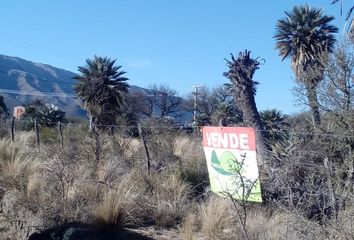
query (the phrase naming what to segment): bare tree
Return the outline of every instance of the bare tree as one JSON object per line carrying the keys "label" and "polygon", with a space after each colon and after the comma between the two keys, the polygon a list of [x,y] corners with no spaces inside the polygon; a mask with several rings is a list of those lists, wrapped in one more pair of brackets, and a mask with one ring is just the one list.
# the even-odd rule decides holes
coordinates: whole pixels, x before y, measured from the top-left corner
{"label": "bare tree", "polygon": [[353,97],[354,93],[354,63],[353,44],[349,43],[342,43],[335,51],[330,57],[325,69],[324,75],[324,79],[319,88],[319,96],[322,109],[328,112],[340,111],[341,112],[347,112],[351,111],[354,107],[354,101]]}
{"label": "bare tree", "polygon": [[[197,121],[198,125],[206,125],[213,124],[217,125],[221,119],[225,119],[228,124],[234,124],[242,121],[242,114],[239,108],[235,104],[234,98],[231,93],[226,90],[224,86],[219,86],[212,89],[206,87],[200,88],[198,94],[198,98],[196,106],[197,114]],[[193,94],[188,94],[186,102],[185,100],[184,108],[186,111],[193,112],[194,108],[194,98]]]}
{"label": "bare tree", "polygon": [[[206,87],[202,87],[200,88],[199,89],[197,98],[196,109],[197,119],[200,118],[210,119],[207,121],[210,121],[212,113],[215,111],[217,103],[215,98],[213,97],[212,92],[213,91]],[[194,110],[194,104],[195,98],[194,93],[190,93],[187,97],[187,99],[184,104],[184,108],[186,111],[193,112]]]}
{"label": "bare tree", "polygon": [[159,118],[163,118],[168,116],[173,117],[177,115],[180,110],[180,106],[182,102],[182,99],[178,96],[176,91],[173,89],[165,85],[152,85],[149,90],[149,92],[147,96],[143,101],[147,104],[149,111],[150,109],[149,113],[151,113],[151,109]]}
{"label": "bare tree", "polygon": [[142,91],[138,91],[140,92],[134,92],[129,94],[126,101],[126,112],[130,112],[135,114],[139,116],[140,117],[152,117],[154,112],[154,99],[152,95]]}

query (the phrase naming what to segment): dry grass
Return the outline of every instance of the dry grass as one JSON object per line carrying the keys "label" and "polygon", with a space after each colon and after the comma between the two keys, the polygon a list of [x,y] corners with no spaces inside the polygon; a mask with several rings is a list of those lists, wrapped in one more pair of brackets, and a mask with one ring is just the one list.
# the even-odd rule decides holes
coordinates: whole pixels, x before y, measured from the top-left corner
{"label": "dry grass", "polygon": [[1,175],[0,179],[2,180],[4,185],[9,187],[16,188],[21,188],[22,186],[23,181],[26,181],[27,176],[28,177],[27,173],[27,168],[28,168],[31,161],[31,157],[25,156],[21,154],[18,154],[12,157],[12,158],[1,165]]}
{"label": "dry grass", "polygon": [[8,138],[0,139],[0,182],[3,187],[12,188],[17,188],[15,189],[23,188],[23,186],[27,180],[28,176],[28,169],[32,160],[30,155],[24,151],[28,145],[28,141],[31,136],[27,134],[21,135],[16,139],[18,141],[14,143]]}
{"label": "dry grass", "polygon": [[205,189],[208,185],[209,181],[206,162],[201,144],[200,145],[199,139],[192,139],[186,136],[178,136],[175,140],[175,150],[174,154],[180,159],[180,163],[179,168],[180,178],[184,181],[188,182],[192,186],[194,194],[198,197],[203,194]]}
{"label": "dry grass", "polygon": [[195,226],[196,218],[194,214],[192,213],[188,213],[186,217],[184,219],[180,228],[179,229],[180,235],[183,240],[192,240],[194,239],[193,235],[194,236],[196,231]]}
{"label": "dry grass", "polygon": [[143,201],[147,211],[147,215],[151,217],[153,222],[159,227],[171,227],[175,226],[181,222],[184,217],[191,209],[191,205],[190,196],[191,190],[190,186],[186,183],[180,180],[176,174],[170,174],[163,175],[155,174],[148,177],[146,182],[149,187],[150,194],[145,195]]}
{"label": "dry grass", "polygon": [[352,204],[348,204],[348,206],[343,210],[339,212],[337,218],[333,219],[326,227],[326,231],[329,237],[333,239],[352,239],[354,235],[354,208]]}
{"label": "dry grass", "polygon": [[201,145],[199,141],[199,139],[192,139],[188,136],[182,136],[177,136],[174,140],[174,146],[175,144],[174,150],[174,154],[179,157],[187,159],[199,153],[203,153],[203,150]]}
{"label": "dry grass", "polygon": [[115,137],[116,144],[118,145],[118,150],[123,157],[127,159],[130,159],[137,155],[138,155],[139,151],[143,147],[142,143],[140,139],[136,139],[129,137],[125,137],[117,135]]}
{"label": "dry grass", "polygon": [[123,161],[121,161],[119,157],[111,157],[105,161],[99,166],[97,175],[98,177],[98,181],[105,183],[110,186],[118,181],[120,177],[124,174],[126,170],[123,165],[125,165]]}
{"label": "dry grass", "polygon": [[247,214],[248,214],[246,226],[247,232],[247,238],[243,235],[243,229],[239,221],[237,221],[237,217],[232,206],[230,204],[229,200],[214,196],[209,199],[207,203],[200,205],[200,215],[201,229],[206,239],[231,239],[242,240],[247,239],[251,240],[266,239],[272,240],[275,239],[287,239],[291,240],[302,239],[327,239],[328,237],[324,232],[320,225],[305,218],[297,214],[278,211],[275,212],[269,207],[254,206]]}
{"label": "dry grass", "polygon": [[[169,136],[158,141],[169,141],[167,152],[159,154],[156,161],[163,161],[164,168],[152,169],[150,176],[146,170],[144,154],[140,141],[136,139],[126,139],[102,135],[101,144],[100,160],[97,166],[97,171],[93,172],[95,158],[92,140],[87,138],[66,144],[63,150],[58,143],[43,144],[40,149],[31,148],[34,143],[33,134],[17,134],[15,144],[7,138],[0,139],[0,200],[1,206],[0,227],[4,229],[0,235],[0,239],[27,239],[29,232],[25,227],[34,224],[47,228],[69,222],[91,223],[103,229],[121,228],[125,226],[149,226],[162,232],[167,228],[175,232],[172,239],[179,237],[186,240],[198,239],[244,239],[242,227],[237,219],[237,215],[229,199],[205,194],[208,180],[204,156],[198,140],[182,136]],[[246,227],[249,239],[351,239],[354,233],[353,207],[347,204],[345,210],[338,211],[338,218],[328,219],[323,226],[304,217],[303,209],[287,208],[281,204],[277,207],[269,205],[261,207],[253,203],[249,208]],[[161,160],[161,156],[171,156],[171,150],[175,151],[171,159]],[[164,151],[163,144],[158,146],[159,151]],[[24,220],[21,224],[13,220]],[[201,190],[195,191],[199,186]]]}
{"label": "dry grass", "polygon": [[[325,235],[323,234],[319,225],[306,219],[305,218],[293,213],[289,213],[278,211],[274,212],[270,209],[266,207],[254,207],[249,213],[247,225],[247,229],[248,233],[250,239],[287,239],[291,240],[302,239],[325,239]],[[236,225],[235,231],[241,230],[241,226]]]}
{"label": "dry grass", "polygon": [[201,226],[201,230],[203,233],[206,239],[223,239],[225,236],[224,230],[228,228],[233,225],[231,203],[228,199],[222,198],[215,196],[211,196],[206,203],[201,204],[200,209]]}
{"label": "dry grass", "polygon": [[113,189],[109,189],[104,195],[103,199],[96,207],[93,212],[94,218],[95,218],[94,222],[101,226],[108,226],[114,228],[119,228],[123,227],[127,225],[136,224],[137,220],[134,216],[136,211],[137,211],[135,202],[138,196],[138,194],[133,186],[129,186],[129,182],[122,180],[119,184],[115,185]]}
{"label": "dry grass", "polygon": [[17,134],[15,138],[15,142],[12,142],[10,138],[1,138],[0,141],[0,163],[2,163],[15,158],[18,154],[24,153],[28,154],[28,152],[32,152],[35,150],[31,150],[33,146],[33,134],[29,133],[24,133],[22,134]]}
{"label": "dry grass", "polygon": [[9,138],[2,138],[4,139],[0,139],[0,158],[1,162],[4,162],[12,158],[14,154],[14,152],[16,148],[12,147],[10,147],[11,145],[11,139]]}

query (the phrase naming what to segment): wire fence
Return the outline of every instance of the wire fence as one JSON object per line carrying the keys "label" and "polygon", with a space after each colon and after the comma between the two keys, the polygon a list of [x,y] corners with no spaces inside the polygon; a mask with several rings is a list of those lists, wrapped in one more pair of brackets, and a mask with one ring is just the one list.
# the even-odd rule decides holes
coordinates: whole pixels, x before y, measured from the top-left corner
{"label": "wire fence", "polygon": [[[330,174],[332,187],[346,192],[345,187],[348,181],[352,183],[354,179],[349,179],[345,176],[354,176],[354,156],[346,162],[339,163],[331,162],[327,165],[323,162],[315,162],[310,158],[325,158],[329,150],[323,151],[320,145],[315,148],[303,148],[301,154],[309,154],[309,159],[303,158],[296,162],[292,157],[290,163],[286,154],[282,156],[282,161],[277,166],[273,168],[275,177],[286,176],[288,170],[291,174],[296,173],[308,175],[303,177],[308,179],[313,178],[330,178],[325,174]],[[14,120],[15,134],[21,135],[24,132],[32,132],[37,131],[39,135],[39,139],[45,143],[69,143],[76,140],[80,141],[87,137],[90,137],[89,130],[89,123],[81,122],[71,122],[57,123],[51,122],[57,126],[53,128],[45,127],[46,121],[38,121],[39,127],[27,129],[23,125],[35,123],[33,121],[23,120]],[[204,179],[201,184],[208,182],[208,169],[204,153],[201,146],[201,134],[193,136],[195,141],[200,142],[200,146],[192,151],[188,152],[184,152],[184,159],[196,159],[204,164],[191,165],[175,162],[173,166],[183,171],[187,171],[191,174],[196,174]],[[272,130],[281,133],[298,137],[317,136],[344,143],[343,138],[354,142],[354,133],[351,129],[342,134],[332,133],[298,131]],[[314,191],[305,189],[292,194],[300,194],[305,200],[309,198],[333,197],[333,193],[327,192],[327,188],[319,185],[318,190]],[[155,161],[154,156],[150,156],[145,159],[143,152],[144,147],[142,143],[144,140],[140,136],[135,137],[140,141],[137,151],[141,152],[143,159],[138,160],[143,164]],[[147,130],[152,130],[159,129],[162,131],[174,129],[174,126],[154,126],[142,126]],[[117,130],[126,130],[131,128],[131,126],[106,124],[102,125],[97,124],[96,126],[113,127]],[[262,156],[264,163],[272,165],[276,160],[271,152],[268,156]],[[354,199],[354,193],[347,191],[342,197],[340,192],[336,192],[335,195],[348,199]],[[38,153],[40,148],[38,146],[34,148],[29,148],[22,154],[27,154],[31,152]],[[9,121],[6,124],[6,128],[9,132],[13,122]],[[281,186],[278,181],[278,189],[289,189],[288,185]],[[157,132],[157,139],[163,139],[161,132]],[[121,135],[123,138],[130,139],[127,135]],[[289,175],[288,178],[294,178],[295,175]],[[296,185],[290,187],[295,191]],[[107,135],[108,142],[110,140],[109,135]],[[259,165],[260,169],[264,166]],[[270,132],[270,130],[265,130],[266,132]],[[112,135],[112,141],[115,141]],[[147,170],[150,171],[150,166]],[[297,186],[300,188],[304,186]],[[275,179],[267,180],[272,181]]]}
{"label": "wire fence", "polygon": [[[8,119],[2,125],[3,130],[10,132],[13,142],[17,133],[28,131],[35,131],[39,138],[42,136],[49,138],[55,139],[67,137],[71,139],[79,139],[86,135],[89,136],[90,132],[90,126],[89,122],[77,122],[73,121],[69,122],[54,122],[43,120],[26,120],[13,118],[12,120]],[[160,130],[159,134],[169,131],[173,131],[183,133],[194,133],[194,136],[201,138],[201,128],[197,128],[189,126],[172,125],[166,125],[157,123],[141,126],[138,124],[128,125],[94,124],[94,128],[109,130],[111,134],[129,131],[134,131],[139,132],[139,127],[146,131],[153,131]],[[262,130],[258,132],[266,132],[270,134],[276,134],[290,137],[327,137],[338,140],[345,139],[349,139],[354,141],[354,130],[347,130],[343,133],[338,133],[314,131],[283,130],[275,129],[270,130]],[[75,136],[75,132],[80,131],[80,136]],[[67,135],[69,136],[63,136],[63,134]]]}
{"label": "wire fence", "polygon": [[[306,131],[299,131],[280,129],[273,129],[271,130],[255,130],[259,132],[276,133],[303,136],[326,136],[342,138],[350,137],[348,138],[354,137],[354,129],[345,130],[345,133],[341,134],[336,133],[315,131],[316,132]],[[57,122],[42,120],[37,120],[36,122],[43,127],[48,126],[56,126],[60,123],[64,127],[84,127],[88,128],[91,124],[88,122],[70,122],[66,121],[62,122]],[[5,127],[11,126],[11,122],[14,121],[17,130],[22,131],[28,130],[23,127],[29,125],[34,129],[33,124],[34,126],[35,120],[27,120],[17,119],[11,120],[9,119],[5,121]],[[134,125],[128,125],[106,124],[99,124],[95,123],[94,126],[97,127],[104,127],[118,129],[127,129],[136,128],[138,124]],[[190,126],[182,126],[178,125],[172,126],[174,125],[166,126],[157,124],[156,126],[145,126],[145,128],[152,129],[158,129],[167,130],[176,129],[193,128]],[[201,130],[201,127],[197,127],[197,129]]]}
{"label": "wire fence", "polygon": [[[92,137],[89,132],[89,122],[60,122],[34,121],[17,119],[7,120],[4,126],[5,131],[11,132],[12,140],[15,141],[15,136],[24,132],[34,132],[35,134],[37,147],[42,143],[60,143],[63,145],[71,141],[81,140],[87,137]],[[265,132],[272,133],[276,132],[290,136],[304,137],[309,136],[329,137],[334,141],[340,142],[346,139],[354,142],[354,130],[348,130],[343,134],[333,133],[297,131],[275,130],[264,130]],[[174,133],[192,134],[194,133],[183,131],[187,128],[179,126],[151,125],[141,127],[147,132],[149,131],[160,130],[154,134],[160,135],[168,130],[174,130]],[[113,133],[122,133],[128,130],[134,129],[139,134],[133,137],[143,141],[147,141],[140,137],[138,126],[115,125],[105,124],[95,124],[95,127],[100,127],[113,128]],[[308,148],[304,145],[302,154],[308,154],[317,157],[322,155],[320,146],[318,149]],[[293,162],[294,166],[325,168],[325,166],[321,166],[320,164],[308,162]],[[204,158],[204,154],[200,147],[198,151],[187,157],[191,158]],[[200,130],[197,130],[193,136],[196,140],[201,142],[201,137]],[[275,157],[270,155],[271,156],[261,156],[267,162],[274,162]],[[336,171],[347,170],[348,166],[340,167],[336,166]],[[121,136],[128,138],[129,134],[124,134]],[[197,171],[205,171],[205,169],[193,169]],[[283,159],[282,165],[286,163],[286,159]],[[52,127],[51,128],[47,127],[49,123]],[[337,149],[333,149],[334,152]]]}

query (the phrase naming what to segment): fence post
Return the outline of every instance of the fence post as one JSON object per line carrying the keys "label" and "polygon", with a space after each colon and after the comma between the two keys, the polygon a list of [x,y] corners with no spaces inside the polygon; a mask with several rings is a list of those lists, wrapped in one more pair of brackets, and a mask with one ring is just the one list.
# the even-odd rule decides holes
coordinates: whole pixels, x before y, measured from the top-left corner
{"label": "fence post", "polygon": [[148,174],[150,174],[151,165],[150,162],[151,162],[148,149],[145,138],[145,133],[143,132],[140,124],[138,124],[138,128],[139,134],[143,143],[143,144],[145,151],[147,159],[147,164]]}
{"label": "fence post", "polygon": [[61,147],[63,150],[64,146],[63,137],[62,126],[61,121],[58,121],[58,127],[60,139]]}
{"label": "fence post", "polygon": [[15,117],[12,117],[11,132],[11,136],[12,142],[14,142],[15,132]]}
{"label": "fence post", "polygon": [[35,118],[34,121],[34,126],[35,130],[36,140],[37,147],[41,146],[40,145],[39,131],[37,118]]}

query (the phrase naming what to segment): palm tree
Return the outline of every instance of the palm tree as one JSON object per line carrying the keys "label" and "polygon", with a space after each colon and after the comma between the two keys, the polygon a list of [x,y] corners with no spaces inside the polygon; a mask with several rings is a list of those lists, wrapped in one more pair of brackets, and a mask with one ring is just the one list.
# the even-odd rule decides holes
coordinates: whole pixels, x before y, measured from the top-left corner
{"label": "palm tree", "polygon": [[242,116],[240,112],[237,109],[235,105],[230,103],[225,102],[221,102],[219,103],[218,103],[214,112],[211,116],[215,123],[220,123],[220,121],[226,126],[234,124],[241,123],[242,121]]}
{"label": "palm tree", "polygon": [[47,127],[48,128],[52,128],[56,127],[58,122],[64,122],[65,120],[65,111],[61,110],[59,107],[54,105],[55,104],[44,103],[40,100],[37,99],[28,104],[25,105],[25,111],[23,115],[21,115],[21,118],[26,121],[24,122],[29,122],[29,125],[27,127],[33,128],[35,121],[41,126]]}
{"label": "palm tree", "polygon": [[286,121],[287,117],[286,115],[282,114],[282,112],[275,109],[266,109],[268,110],[261,111],[260,114],[264,127],[268,134],[268,141],[270,142],[274,142],[280,140],[281,140],[287,137],[287,131],[286,131],[290,124]]}
{"label": "palm tree", "polygon": [[291,58],[291,65],[297,80],[305,86],[307,93],[308,103],[312,112],[314,125],[320,125],[320,117],[316,89],[317,85],[323,79],[323,60],[327,54],[333,50],[335,39],[334,35],[339,29],[329,23],[335,18],[331,16],[324,15],[322,9],[309,7],[307,4],[303,6],[295,6],[291,12],[285,12],[286,17],[278,21],[276,27],[277,33],[273,36],[276,40],[276,47],[279,51],[279,55],[284,59]]}
{"label": "palm tree", "polygon": [[[254,97],[256,93],[256,88],[257,82],[253,80],[253,76],[256,70],[259,69],[260,62],[258,58],[254,59],[250,57],[250,51],[245,50],[244,52],[240,52],[238,58],[235,58],[231,53],[231,60],[226,59],[229,71],[224,73],[224,76],[230,80],[230,83],[225,85],[227,89],[234,94],[235,98],[236,104],[240,109],[243,114],[243,122],[247,125],[254,128],[256,131],[257,151],[259,155],[258,159],[259,159],[262,165],[268,153],[268,148],[265,141],[266,141],[267,134],[264,130],[263,124],[257,109]],[[265,169],[269,173],[266,165],[264,165]]]}
{"label": "palm tree", "polygon": [[87,110],[90,121],[90,130],[93,130],[94,124],[109,125],[115,125],[117,116],[123,103],[124,94],[128,92],[129,85],[125,82],[129,79],[123,76],[125,72],[120,70],[121,66],[115,66],[115,60],[105,57],[94,56],[93,59],[86,59],[86,66],[79,66],[77,70],[81,73],[72,78],[78,81],[75,87],[75,90],[77,94],[82,101],[86,110]]}

